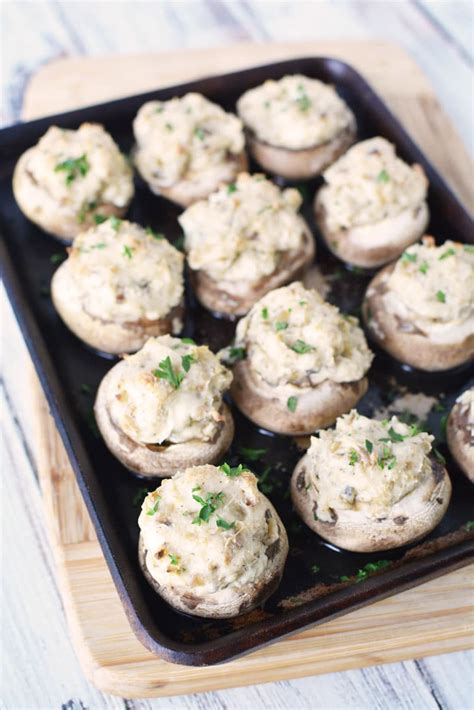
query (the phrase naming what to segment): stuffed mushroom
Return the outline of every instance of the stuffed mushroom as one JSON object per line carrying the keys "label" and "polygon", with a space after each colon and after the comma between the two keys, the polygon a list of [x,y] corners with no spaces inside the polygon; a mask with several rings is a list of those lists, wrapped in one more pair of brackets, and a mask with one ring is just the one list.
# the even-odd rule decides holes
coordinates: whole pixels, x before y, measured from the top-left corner
{"label": "stuffed mushroom", "polygon": [[134,121],[133,128],[136,141],[134,160],[137,169],[152,191],[184,206],[206,197],[224,183],[232,183],[239,171],[247,169],[247,158],[244,150],[245,140],[241,121],[234,115],[225,111],[219,106],[197,93],[189,93],[180,98],[176,97],[168,101],[150,101],[141,107]]}
{"label": "stuffed mushroom", "polygon": [[369,332],[377,343],[391,355],[403,363],[422,370],[433,371],[447,370],[469,362],[474,357],[474,247],[450,241],[437,246],[431,237],[426,237],[421,244],[414,245],[404,252],[397,262],[384,268],[370,282],[363,304],[363,314]]}
{"label": "stuffed mushroom", "polygon": [[133,177],[129,163],[112,138],[100,124],[84,123],[76,130],[68,130],[52,126],[34,147],[27,150],[20,158],[15,168],[13,179],[13,192],[18,205],[25,215],[42,229],[63,241],[68,242],[86,228],[93,225],[95,215],[123,217],[134,194]]}
{"label": "stuffed mushroom", "polygon": [[291,482],[292,499],[296,510],[308,527],[329,542],[341,548],[356,552],[374,552],[398,547],[418,540],[428,534],[440,521],[446,512],[451,494],[451,484],[447,471],[432,453],[431,443],[434,437],[400,421],[395,417],[383,422],[362,416],[354,410],[338,419],[334,429],[321,431],[318,438],[312,437],[309,450],[295,468]]}
{"label": "stuffed mushroom", "polygon": [[274,432],[291,435],[304,435],[332,424],[339,415],[350,410],[366,392],[368,385],[366,375],[373,358],[357,319],[341,314],[336,307],[324,301],[316,290],[306,290],[301,283],[295,283],[267,294],[253,307],[248,315],[239,322],[233,347],[222,352],[221,358],[233,360],[240,358],[233,366],[234,379],[231,388],[231,395],[238,408],[257,425]]}
{"label": "stuffed mushroom", "polygon": [[449,415],[446,428],[447,442],[450,450],[455,460],[461,469],[470,481],[474,482],[474,387],[472,387],[461,394],[457,399]]}
{"label": "stuffed mushroom", "polygon": [[211,195],[207,200],[194,204],[178,218],[185,234],[185,249],[191,272],[191,280],[198,300],[209,310],[232,317],[244,315],[258,299],[270,290],[302,276],[314,259],[315,243],[307,224],[298,213],[302,200],[299,192],[294,189],[281,190],[263,175],[242,173],[235,182]]}
{"label": "stuffed mushroom", "polygon": [[139,562],[150,585],[171,605],[180,611],[200,617],[229,618],[250,610],[265,601],[279,585],[288,552],[288,542],[285,529],[276,511],[268,499],[258,490],[256,476],[241,466],[232,468],[225,464],[218,468],[208,465],[191,467],[179,472],[173,479],[162,482],[160,487],[145,498],[140,516]]}
{"label": "stuffed mushroom", "polygon": [[278,80],[267,80],[263,84],[244,93],[237,102],[237,110],[246,128],[249,150],[256,161],[267,171],[291,180],[308,179],[318,175],[322,170],[336,160],[354,142],[356,134],[356,122],[353,114],[347,105],[338,95],[333,87],[318,80],[301,75],[290,75]]}
{"label": "stuffed mushroom", "polygon": [[130,222],[110,218],[77,236],[69,250],[68,259],[55,271],[51,286],[52,300],[59,314],[67,326],[88,345],[104,353],[117,354],[136,351],[152,336],[181,332],[184,309],[183,255],[166,240],[163,235]]}
{"label": "stuffed mushroom", "polygon": [[198,346],[187,339],[179,339],[167,335],[149,339],[139,352],[126,357],[109,371],[99,386],[94,408],[97,425],[109,449],[127,468],[143,477],[167,477],[188,466],[217,462],[227,450],[233,438],[234,426],[231,413],[222,398],[232,379],[232,375],[206,346]]}
{"label": "stuffed mushroom", "polygon": [[325,185],[318,191],[315,201],[316,222],[329,249],[338,257],[347,263],[366,268],[375,268],[395,259],[411,244],[415,242],[423,235],[430,218],[426,201],[428,181],[420,165],[410,166],[396,156],[394,146],[383,138],[377,137],[358,143],[324,172]]}

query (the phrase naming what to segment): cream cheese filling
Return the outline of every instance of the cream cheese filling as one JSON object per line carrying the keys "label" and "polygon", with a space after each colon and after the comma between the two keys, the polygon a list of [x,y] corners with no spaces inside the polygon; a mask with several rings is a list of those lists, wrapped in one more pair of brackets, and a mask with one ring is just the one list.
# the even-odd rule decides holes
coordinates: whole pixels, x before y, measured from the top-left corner
{"label": "cream cheese filling", "polygon": [[307,456],[306,482],[310,484],[309,495],[314,494],[317,500],[317,518],[326,522],[334,521],[334,514],[341,510],[359,511],[372,518],[383,518],[390,514],[392,507],[416,489],[431,473],[431,464],[428,457],[434,437],[400,421],[395,416],[382,422],[364,417],[354,410],[338,419],[334,429],[319,431],[319,437],[312,437]]}
{"label": "cream cheese filling", "polygon": [[232,374],[223,366],[207,346],[198,346],[171,336],[166,335],[149,339],[143,348],[133,355],[125,357],[121,363],[111,370],[108,392],[108,408],[111,419],[115,425],[134,441],[141,444],[185,443],[195,440],[212,441],[218,433],[222,423],[222,397],[232,381]]}
{"label": "cream cheese filling", "polygon": [[315,147],[330,141],[343,131],[355,126],[354,116],[346,104],[337,94],[333,87],[317,80],[300,75],[284,76],[280,81],[267,80],[263,84],[244,93],[237,102],[237,110],[245,125],[250,128],[257,138],[274,146],[294,150],[299,150]]}
{"label": "cream cheese filling", "polygon": [[69,254],[68,273],[83,308],[93,318],[121,323],[134,323],[141,320],[154,321],[167,316],[173,308],[182,302],[184,291],[183,270],[184,256],[161,235],[133,223],[112,217],[101,224],[77,235]]}
{"label": "cream cheese filling", "polygon": [[317,291],[307,289],[300,283],[296,282],[285,287],[274,290],[264,296],[237,325],[235,346],[245,349],[249,366],[256,375],[272,386],[278,387],[290,384],[300,387],[315,386],[328,379],[337,382],[350,382],[360,380],[369,369],[373,356],[367,345],[364,334],[355,318],[345,316],[335,307],[324,301]]}
{"label": "cream cheese filling", "polygon": [[195,270],[202,270],[214,280],[223,284],[232,284],[233,289],[245,291],[252,284],[273,273],[277,268],[283,253],[301,250],[304,240],[306,225],[297,213],[302,201],[300,193],[294,189],[281,190],[272,182],[260,174],[252,175],[240,173],[235,183],[221,188],[207,199],[193,204],[178,218],[185,234],[185,247],[190,267]]}
{"label": "cream cheese filling", "polygon": [[[203,596],[220,592],[231,595],[235,591],[259,581],[270,564],[265,550],[279,538],[278,524],[269,508],[267,499],[258,491],[256,477],[249,470],[231,478],[217,467],[207,465],[189,468],[162,482],[160,487],[145,498],[139,520],[139,524],[147,552],[146,563],[149,572],[159,584],[173,587],[182,592]],[[203,506],[199,499],[204,502],[209,501],[214,509],[206,520],[198,518]]]}
{"label": "cream cheese filling", "polygon": [[[456,399],[456,403],[459,407],[461,415],[463,416],[467,415],[466,419],[467,423],[467,427],[471,437],[474,441],[474,386],[465,391]],[[470,444],[472,449],[474,449],[474,443]]]}

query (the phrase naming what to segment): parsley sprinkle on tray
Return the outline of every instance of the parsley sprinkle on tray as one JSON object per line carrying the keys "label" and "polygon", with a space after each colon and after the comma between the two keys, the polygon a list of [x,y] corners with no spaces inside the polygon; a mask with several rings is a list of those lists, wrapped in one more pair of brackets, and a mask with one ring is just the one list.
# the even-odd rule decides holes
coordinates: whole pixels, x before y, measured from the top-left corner
{"label": "parsley sprinkle on tray", "polygon": [[260,460],[264,457],[268,450],[261,448],[263,449],[257,449],[246,447],[240,447],[239,450],[240,454],[245,458],[250,461],[256,461]]}

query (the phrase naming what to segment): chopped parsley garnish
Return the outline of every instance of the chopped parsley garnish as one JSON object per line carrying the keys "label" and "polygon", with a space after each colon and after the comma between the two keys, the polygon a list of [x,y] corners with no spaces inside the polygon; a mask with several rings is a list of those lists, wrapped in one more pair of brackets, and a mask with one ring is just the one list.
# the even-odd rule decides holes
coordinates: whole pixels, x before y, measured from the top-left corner
{"label": "chopped parsley garnish", "polygon": [[180,251],[184,251],[185,236],[186,235],[182,234],[176,238],[173,242],[173,246]]}
{"label": "chopped parsley garnish", "polygon": [[[381,561],[367,563],[364,567],[358,570],[354,577],[356,582],[360,582],[365,580],[373,574],[390,566],[391,562],[387,560],[379,560]],[[351,578],[345,575],[338,578],[342,582],[346,582],[351,581]]]}
{"label": "chopped parsley garnish", "polygon": [[172,365],[171,360],[168,355],[164,360],[159,363],[159,367],[153,371],[153,375],[159,379],[167,380],[174,389],[178,389],[180,385],[184,378],[184,373],[180,372],[175,372]]}
{"label": "chopped parsley garnish", "polygon": [[191,354],[187,354],[183,356],[182,356],[181,360],[183,369],[186,373],[189,372],[191,366],[195,361],[195,357]]}
{"label": "chopped parsley garnish", "polygon": [[409,262],[416,262],[417,260],[417,254],[408,252],[409,251],[405,251],[402,255],[402,261]]}
{"label": "chopped parsley garnish", "polygon": [[147,515],[151,516],[155,514],[158,510],[159,508],[160,498],[157,498],[156,502],[155,503],[152,508],[151,508],[147,511]]}
{"label": "chopped parsley garnish", "polygon": [[181,339],[181,342],[186,344],[195,345],[196,345],[195,341],[191,338],[187,337],[185,337]]}
{"label": "chopped parsley garnish", "polygon": [[132,505],[135,507],[141,507],[145,497],[148,495],[148,490],[144,487],[140,487],[134,496],[132,500]]}
{"label": "chopped parsley garnish", "polygon": [[299,96],[296,98],[296,102],[300,111],[305,112],[311,107],[312,103],[306,93],[304,86],[302,84],[298,85]]}
{"label": "chopped parsley garnish", "polygon": [[50,261],[52,264],[56,264],[60,263],[66,259],[66,255],[63,253],[55,253],[50,257]]}
{"label": "chopped parsley garnish", "polygon": [[287,406],[288,410],[294,413],[296,411],[298,403],[298,398],[294,396],[292,396],[288,398],[287,402]]}
{"label": "chopped parsley garnish", "polygon": [[386,465],[389,470],[393,469],[396,463],[396,458],[389,446],[383,446],[381,454],[379,454],[377,461],[379,468],[383,469]]}
{"label": "chopped parsley garnish", "polygon": [[257,461],[263,458],[267,452],[267,450],[262,448],[263,449],[258,449],[246,447],[240,447],[239,450],[240,454],[245,458],[250,461]]}
{"label": "chopped parsley garnish", "polygon": [[369,454],[372,453],[373,449],[373,442],[367,439],[365,441],[365,447],[366,449]]}
{"label": "chopped parsley garnish", "polygon": [[262,493],[267,494],[271,493],[274,487],[272,483],[268,479],[271,471],[271,467],[267,466],[264,470],[258,477],[258,487]]}
{"label": "chopped parsley garnish", "polygon": [[80,388],[81,393],[85,395],[87,395],[91,394],[91,388],[88,384],[84,383],[81,383]]}
{"label": "chopped parsley garnish", "polygon": [[359,460],[359,455],[355,449],[351,449],[349,453],[349,465],[354,466]]}
{"label": "chopped parsley garnish", "polygon": [[242,347],[231,347],[229,351],[229,356],[231,360],[233,363],[242,360],[246,358],[246,349]]}
{"label": "chopped parsley garnish", "polygon": [[288,327],[288,323],[283,321],[279,321],[275,323],[275,328],[277,332],[284,330],[286,330]]}
{"label": "chopped parsley garnish", "polygon": [[443,260],[447,258],[456,254],[456,252],[454,248],[448,248],[444,253],[440,255],[439,260]]}
{"label": "chopped parsley garnish", "polygon": [[164,106],[159,106],[155,109],[155,113],[162,113],[164,110]]}
{"label": "chopped parsley garnish", "polygon": [[202,522],[209,522],[210,517],[217,509],[223,503],[224,495],[221,491],[218,493],[208,493],[205,500],[200,495],[193,494],[192,498],[202,506],[197,516],[193,520],[191,523],[201,525]]}
{"label": "chopped parsley garnish", "polygon": [[311,566],[311,571],[316,574],[317,573],[320,571],[320,567],[316,564],[315,564]]}
{"label": "chopped parsley garnish", "polygon": [[269,312],[267,307],[263,307],[265,308],[262,308],[261,313],[262,318],[266,320],[269,316]]}
{"label": "chopped parsley garnish", "polygon": [[474,520],[470,520],[465,523],[464,528],[467,532],[474,530]]}
{"label": "chopped parsley garnish", "polygon": [[294,344],[290,346],[292,350],[299,354],[305,354],[314,350],[314,347],[306,343],[302,340],[298,339]]}
{"label": "chopped parsley garnish", "polygon": [[108,217],[104,215],[99,214],[95,214],[94,216],[94,220],[97,225],[99,225],[107,221],[108,219]]}
{"label": "chopped parsley garnish", "polygon": [[114,231],[118,232],[122,224],[122,220],[114,216],[109,217],[111,226]]}
{"label": "chopped parsley garnish", "polygon": [[168,123],[165,124],[166,129],[170,132],[174,130],[174,129],[172,124],[168,122]]}
{"label": "chopped parsley garnish", "polygon": [[147,235],[152,236],[154,239],[159,240],[163,240],[166,236],[162,233],[158,233],[154,231],[151,227],[147,227],[145,231]]}
{"label": "chopped parsley garnish", "polygon": [[170,564],[175,566],[179,565],[179,560],[180,558],[173,554],[169,554],[168,556],[170,560]]}
{"label": "chopped parsley garnish", "polygon": [[232,467],[227,463],[223,463],[219,468],[227,477],[233,478],[239,476],[244,472],[250,470],[242,464],[237,465],[239,466]]}
{"label": "chopped parsley garnish", "polygon": [[235,183],[230,183],[227,187],[227,194],[232,194],[237,191],[237,187]]}
{"label": "chopped parsley garnish", "polygon": [[424,261],[423,261],[419,268],[419,270],[422,274],[426,274],[429,268],[429,266],[428,262]]}
{"label": "chopped parsley garnish", "polygon": [[438,301],[442,303],[446,303],[446,297],[445,293],[442,290],[438,290],[436,294],[436,297]]}
{"label": "chopped parsley garnish", "polygon": [[198,128],[195,129],[194,133],[199,140],[203,141],[205,138],[205,133],[203,129],[198,127]]}
{"label": "chopped parsley garnish", "polygon": [[404,441],[407,437],[401,434],[400,434],[393,429],[393,427],[390,427],[388,431],[389,437],[380,438],[379,441],[386,442],[400,442]]}
{"label": "chopped parsley garnish", "polygon": [[133,254],[133,248],[127,245],[124,245],[123,252],[122,254],[128,258],[131,259]]}
{"label": "chopped parsley garnish", "polygon": [[446,465],[446,460],[443,454],[435,447],[433,447],[433,453],[435,457],[438,461],[444,465],[445,463]]}
{"label": "chopped parsley garnish", "polygon": [[382,183],[386,183],[390,181],[390,177],[388,173],[385,169],[382,169],[377,176],[377,182]]}
{"label": "chopped parsley garnish", "polygon": [[55,172],[64,171],[66,174],[66,185],[70,185],[79,176],[84,177],[88,172],[90,168],[86,154],[84,154],[77,159],[69,158],[55,166]]}
{"label": "chopped parsley garnish", "polygon": [[225,530],[229,530],[235,527],[235,521],[234,521],[230,523],[225,520],[221,518],[217,518],[216,522],[216,526]]}
{"label": "chopped parsley garnish", "polygon": [[469,253],[474,253],[474,245],[466,244],[463,247],[464,251],[468,252]]}

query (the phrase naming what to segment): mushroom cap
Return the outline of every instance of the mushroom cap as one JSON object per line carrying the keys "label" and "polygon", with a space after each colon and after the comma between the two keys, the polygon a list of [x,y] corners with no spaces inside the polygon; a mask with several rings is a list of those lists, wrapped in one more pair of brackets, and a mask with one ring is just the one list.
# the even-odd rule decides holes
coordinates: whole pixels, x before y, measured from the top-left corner
{"label": "mushroom cap", "polygon": [[385,288],[384,283],[386,279],[394,269],[395,264],[390,264],[377,273],[368,286],[362,308],[362,313],[365,324],[372,338],[384,350],[401,362],[422,370],[433,372],[451,369],[468,362],[474,357],[474,332],[458,343],[448,343],[434,342],[424,334],[413,327],[411,331],[401,329],[399,319],[393,314],[387,311],[384,304],[383,296]]}
{"label": "mushroom cap", "polygon": [[415,208],[406,209],[396,216],[387,218],[374,223],[345,229],[330,230],[326,217],[325,202],[328,192],[327,187],[323,186],[316,194],[314,206],[316,222],[329,250],[340,259],[347,263],[364,268],[376,268],[396,259],[406,248],[418,240],[424,233],[429,220],[429,212],[426,202]]}
{"label": "mushroom cap", "polygon": [[373,552],[391,549],[415,542],[433,530],[443,517],[449,504],[452,489],[450,479],[446,470],[434,457],[430,457],[431,473],[420,485],[394,505],[386,518],[380,519],[369,518],[363,511],[344,509],[334,511],[335,519],[329,523],[317,519],[317,500],[311,497],[306,487],[306,468],[308,464],[308,457],[306,453],[295,468],[291,480],[291,494],[294,507],[308,527],[329,542],[343,549],[355,552]]}
{"label": "mushroom cap", "polygon": [[326,380],[313,387],[301,388],[297,398],[297,406],[294,412],[288,410],[288,399],[294,391],[294,387],[274,387],[255,377],[247,361],[243,360],[236,363],[233,368],[234,377],[230,391],[233,400],[241,412],[257,425],[276,433],[290,435],[306,435],[331,425],[340,415],[351,410],[368,389],[368,379],[364,377],[355,382],[342,383]]}
{"label": "mushroom cap", "polygon": [[463,407],[460,402],[456,402],[452,408],[447,420],[446,429],[446,434],[448,446],[453,457],[463,472],[471,482],[474,482],[474,441],[467,425],[467,414],[462,411]]}
{"label": "mushroom cap", "polygon": [[67,327],[79,338],[94,349],[107,353],[116,355],[134,352],[140,349],[149,338],[170,333],[175,334],[181,332],[184,313],[184,299],[168,313],[166,317],[153,320],[142,319],[132,322],[116,322],[108,320],[103,320],[92,316],[83,309],[80,294],[73,280],[70,276],[70,265],[67,259],[56,271],[51,281],[51,295],[54,306]]}

